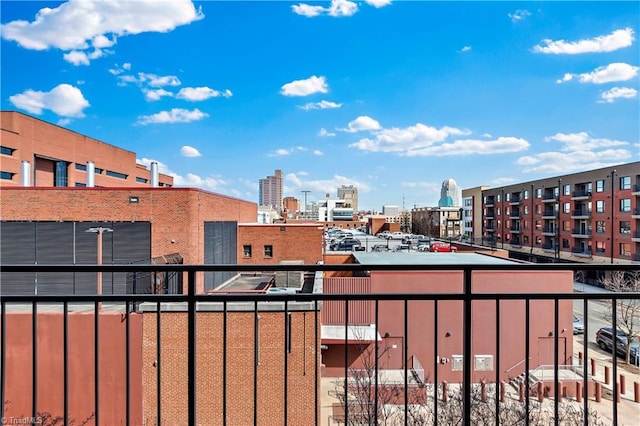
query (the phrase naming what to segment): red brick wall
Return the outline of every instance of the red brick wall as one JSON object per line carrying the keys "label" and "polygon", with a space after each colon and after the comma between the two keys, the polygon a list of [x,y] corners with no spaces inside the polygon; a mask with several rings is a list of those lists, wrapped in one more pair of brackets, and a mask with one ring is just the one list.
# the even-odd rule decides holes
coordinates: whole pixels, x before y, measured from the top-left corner
{"label": "red brick wall", "polygon": [[[278,224],[274,225],[252,224],[241,224],[238,228],[238,249],[237,258],[239,264],[274,264],[284,260],[303,260],[305,264],[314,264],[322,260],[323,228],[315,224],[300,225]],[[252,258],[243,257],[243,245],[252,245]],[[264,245],[271,245],[273,249],[273,257],[264,257]]]}
{"label": "red brick wall", "polygon": [[[126,323],[121,314],[104,314],[99,315],[99,416],[101,425],[125,424],[126,396]],[[90,418],[89,425],[95,425],[94,387],[94,314],[72,313],[68,317],[68,386],[69,418],[76,425]],[[6,318],[6,406],[5,417],[23,418],[32,416],[32,313],[7,313]],[[49,412],[55,417],[64,415],[64,376],[63,313],[39,313],[37,317],[38,336],[37,341],[37,413]],[[129,317],[130,329],[130,413],[132,424],[142,424],[142,383],[141,356],[142,316],[132,313]]]}
{"label": "red brick wall", "polygon": [[[93,160],[95,167],[105,170],[100,174],[95,174],[95,185],[106,187],[150,186],[151,171],[140,167],[136,162],[136,154],[131,152],[24,114],[11,111],[1,111],[0,116],[0,126],[2,130],[2,145],[16,149],[12,156],[2,155],[2,170],[16,174],[11,181],[1,180],[0,186],[20,186],[20,168],[22,160],[31,162],[32,174],[36,166],[33,163],[34,155],[70,162],[68,186],[74,187],[76,182],[86,184],[86,172],[75,169],[75,163],[84,164]],[[35,183],[31,177],[31,185],[45,186],[53,186],[53,177],[38,171]],[[173,186],[173,177],[160,173],[158,182]],[[106,169],[128,175],[127,180],[105,175]],[[137,183],[136,177],[146,178],[150,183]]]}
{"label": "red brick wall", "polygon": [[[227,380],[226,384],[227,400],[227,424],[240,425],[253,424],[254,400],[254,312],[232,312],[227,315]],[[313,312],[292,312],[292,351],[287,355],[288,369],[288,397],[287,424],[296,425],[317,424],[315,418],[314,396],[320,380],[315,377],[316,362],[319,366],[319,355],[314,355],[320,343],[314,341],[315,327],[319,327]],[[197,316],[196,358],[197,378],[197,423],[209,425],[222,424],[223,404],[223,314],[219,312],[199,312]],[[284,312],[259,312],[259,360],[257,384],[257,405],[258,425],[282,425],[284,421]],[[161,424],[187,425],[187,314],[183,312],[163,312],[161,316],[161,391],[162,401]],[[144,422],[148,425],[157,425],[157,384],[156,347],[157,313],[145,313],[143,323],[143,354]]]}

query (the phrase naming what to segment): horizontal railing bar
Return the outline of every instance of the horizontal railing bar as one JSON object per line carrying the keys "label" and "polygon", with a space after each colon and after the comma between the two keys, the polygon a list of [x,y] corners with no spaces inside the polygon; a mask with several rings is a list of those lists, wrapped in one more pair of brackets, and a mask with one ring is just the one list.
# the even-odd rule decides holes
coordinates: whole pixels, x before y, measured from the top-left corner
{"label": "horizontal railing bar", "polygon": [[190,301],[206,303],[239,302],[300,302],[327,301],[392,301],[413,300],[420,301],[449,300],[453,301],[474,300],[556,300],[615,300],[640,299],[640,292],[613,292],[609,293],[472,293],[468,295],[461,293],[370,293],[366,294],[346,293],[334,293],[260,294],[241,294],[235,293],[223,294],[173,295],[84,295],[14,295],[2,296],[2,301],[8,304],[17,303],[29,303],[33,302],[59,304],[66,302],[72,303],[93,302],[146,302],[179,303]]}
{"label": "horizontal railing bar", "polygon": [[18,272],[160,272],[164,271],[183,272],[217,272],[296,271],[366,271],[462,271],[466,270],[479,271],[551,271],[565,270],[570,271],[583,271],[594,270],[609,271],[613,270],[628,271],[638,271],[638,264],[600,264],[540,263],[536,264],[508,262],[504,264],[410,264],[308,264],[303,265],[295,264],[265,264],[261,265],[237,264],[230,265],[210,264],[195,265],[173,264],[160,264],[156,265],[146,264],[65,264],[0,264],[0,271],[5,273]]}

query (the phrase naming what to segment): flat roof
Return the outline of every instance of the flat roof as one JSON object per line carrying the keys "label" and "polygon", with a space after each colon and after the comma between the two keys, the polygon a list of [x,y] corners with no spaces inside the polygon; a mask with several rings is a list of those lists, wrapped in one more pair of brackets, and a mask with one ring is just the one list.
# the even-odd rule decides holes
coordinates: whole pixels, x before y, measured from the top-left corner
{"label": "flat roof", "polygon": [[494,257],[475,253],[442,253],[420,252],[352,252],[353,256],[359,264],[366,265],[372,264],[379,265],[392,265],[405,264],[428,265],[458,265],[462,264],[477,265],[504,265],[518,263],[507,259]]}

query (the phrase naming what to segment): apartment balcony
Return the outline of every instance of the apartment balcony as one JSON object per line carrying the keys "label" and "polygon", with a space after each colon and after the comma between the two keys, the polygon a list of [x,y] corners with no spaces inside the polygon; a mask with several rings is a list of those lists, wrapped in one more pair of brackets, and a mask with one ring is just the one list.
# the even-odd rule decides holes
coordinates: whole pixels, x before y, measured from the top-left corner
{"label": "apartment balcony", "polygon": [[579,257],[590,258],[592,257],[592,250],[590,249],[583,249],[579,247],[572,247],[571,251],[572,255]]}
{"label": "apartment balcony", "polygon": [[632,188],[632,195],[640,195],[640,184],[634,184]]}
{"label": "apartment balcony", "polygon": [[640,242],[640,230],[636,230],[632,235],[632,241],[636,242]]}
{"label": "apartment balcony", "polygon": [[521,198],[518,196],[512,196],[510,202],[509,200],[510,205],[520,205],[521,203]]}
{"label": "apartment balcony", "polygon": [[640,207],[637,207],[633,210],[632,214],[632,218],[635,219],[640,219]]}
{"label": "apartment balcony", "polygon": [[513,233],[520,233],[521,231],[521,227],[519,226],[511,226],[509,229],[510,232]]}
{"label": "apartment balcony", "polygon": [[584,229],[576,228],[571,230],[571,236],[574,238],[590,238],[592,235],[592,230],[588,229]]}
{"label": "apartment balcony", "polygon": [[577,191],[573,191],[571,195],[571,199],[574,200],[587,200],[591,198],[592,197],[592,193],[591,191],[583,190],[579,190]]}
{"label": "apartment balcony", "polygon": [[553,194],[543,194],[542,199],[542,203],[552,203],[557,202],[558,198],[558,197]]}
{"label": "apartment balcony", "polygon": [[510,218],[514,218],[515,219],[520,218],[521,215],[519,210],[514,210],[516,211],[512,211],[509,215]]}
{"label": "apartment balcony", "polygon": [[571,218],[574,219],[587,219],[591,218],[591,211],[590,211],[586,209],[576,209],[571,212]]}
{"label": "apartment balcony", "polygon": [[542,217],[545,219],[553,219],[557,218],[558,211],[555,209],[548,209],[548,208],[543,210]]}
{"label": "apartment balcony", "polygon": [[491,207],[495,205],[495,197],[493,196],[488,196],[486,202],[484,205],[486,207]]}
{"label": "apartment balcony", "polygon": [[542,230],[542,234],[546,236],[555,236],[557,232],[557,228],[551,227],[544,227]]}
{"label": "apartment balcony", "polygon": [[[500,260],[492,263],[462,264],[201,265],[0,265],[3,280],[20,280],[37,274],[43,290],[54,276],[99,282],[102,274],[175,274],[183,276],[187,294],[4,295],[0,300],[1,338],[0,405],[5,419],[56,417],[60,424],[192,425],[259,424],[327,425],[341,418],[351,424],[379,424],[391,410],[394,419],[385,418],[385,424],[412,424],[417,408],[427,424],[436,424],[444,413],[458,424],[479,424],[480,416],[507,419],[505,424],[564,424],[567,404],[574,410],[589,412],[603,405],[613,425],[634,423],[615,401],[620,397],[619,375],[611,375],[612,398],[596,404],[591,390],[580,403],[571,388],[559,399],[568,378],[585,389],[594,389],[589,362],[580,362],[562,348],[572,348],[571,320],[574,300],[585,306],[584,317],[589,317],[593,304],[640,298],[640,293],[573,293],[573,273],[579,270],[634,271],[638,265],[524,264]],[[217,290],[198,295],[195,289],[213,273],[252,277],[268,274],[304,276],[299,287],[272,287],[254,291]],[[529,288],[496,292],[491,285],[482,290],[489,271],[501,277],[521,273],[541,275]],[[413,290],[378,293],[372,291],[373,273],[381,277],[395,274]],[[456,277],[449,290],[438,292],[423,279],[416,274],[439,274]],[[371,355],[369,367],[356,369],[349,362],[354,354]],[[500,398],[507,387],[516,386],[520,377],[522,398]],[[585,361],[603,354],[589,345],[581,352]],[[534,407],[544,384],[547,409],[540,411]],[[438,395],[446,380],[450,384],[449,405]],[[483,352],[474,352],[474,342],[482,334]],[[613,355],[614,372],[622,361]],[[391,318],[394,328],[382,325]],[[390,389],[395,397],[383,399]],[[442,253],[435,256],[464,256]],[[326,278],[337,271],[341,276]],[[331,391],[322,391],[330,382]]]}

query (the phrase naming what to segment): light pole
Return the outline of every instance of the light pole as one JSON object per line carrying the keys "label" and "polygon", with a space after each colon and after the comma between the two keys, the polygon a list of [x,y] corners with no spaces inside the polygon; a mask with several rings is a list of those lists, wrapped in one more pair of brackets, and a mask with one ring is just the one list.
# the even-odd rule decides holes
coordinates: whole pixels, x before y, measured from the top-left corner
{"label": "light pole", "polygon": [[[106,227],[99,226],[101,227],[93,227],[86,230],[85,232],[96,233],[97,237],[97,254],[96,265],[102,265],[102,256],[103,252],[102,248],[103,238],[103,234],[106,232],[113,232],[113,229]],[[102,272],[98,270],[97,277],[97,295],[102,295]]]}

